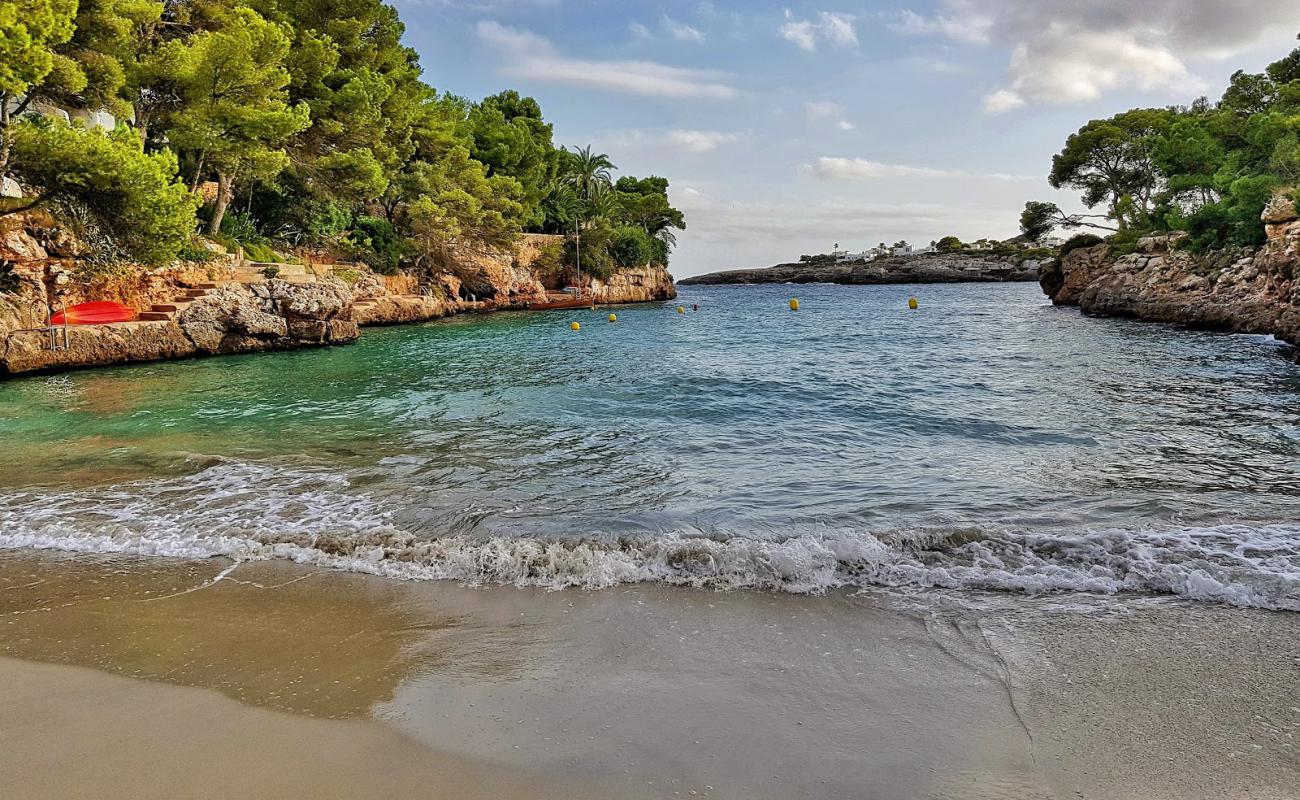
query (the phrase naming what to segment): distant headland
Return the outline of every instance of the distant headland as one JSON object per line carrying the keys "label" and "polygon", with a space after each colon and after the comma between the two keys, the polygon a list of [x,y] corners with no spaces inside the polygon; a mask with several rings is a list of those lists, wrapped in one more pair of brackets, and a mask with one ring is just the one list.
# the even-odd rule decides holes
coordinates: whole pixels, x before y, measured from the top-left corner
{"label": "distant headland", "polygon": [[1044,241],[1034,245],[1021,238],[1001,242],[983,239],[967,244],[950,235],[923,247],[915,247],[903,240],[891,246],[882,243],[873,249],[855,253],[841,250],[838,245],[828,254],[802,255],[799,261],[765,268],[729,270],[681,279],[679,285],[789,283],[827,283],[851,285],[925,283],[1037,281],[1042,267],[1052,262],[1058,254],[1056,241]]}

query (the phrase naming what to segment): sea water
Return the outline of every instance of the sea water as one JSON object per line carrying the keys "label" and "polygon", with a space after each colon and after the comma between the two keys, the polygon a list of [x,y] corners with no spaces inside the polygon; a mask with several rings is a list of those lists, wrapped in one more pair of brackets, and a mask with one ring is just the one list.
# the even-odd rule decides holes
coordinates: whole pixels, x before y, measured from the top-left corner
{"label": "sea water", "polygon": [[1046,303],[1035,284],[940,286],[806,286],[690,287],[675,302],[596,311],[469,315],[422,325],[368,330],[354,346],[90,370],[0,382],[0,546],[187,558],[284,559],[402,578],[599,588],[633,581],[801,592],[844,586],[938,587],[1003,592],[1085,591],[1110,595],[1156,594],[1274,609],[1300,610],[1300,370],[1277,341],[1081,315]]}

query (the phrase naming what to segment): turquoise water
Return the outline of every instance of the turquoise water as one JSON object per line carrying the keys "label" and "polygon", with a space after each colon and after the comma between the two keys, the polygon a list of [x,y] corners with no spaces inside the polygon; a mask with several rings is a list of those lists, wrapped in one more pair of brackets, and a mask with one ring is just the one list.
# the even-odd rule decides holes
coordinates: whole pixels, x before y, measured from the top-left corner
{"label": "turquoise water", "polygon": [[[616,325],[604,321],[609,310],[463,317],[419,326],[369,330],[354,346],[104,369],[0,383],[0,545],[191,557],[287,558],[402,577],[600,587],[631,580],[805,591],[840,585],[940,586],[1005,591],[1143,592],[1300,611],[1300,369],[1268,338],[1220,335],[1119,320],[1096,320],[1047,304],[1035,284],[913,287],[690,287],[675,303],[619,308]],[[792,293],[803,303],[797,314],[786,307]]]}

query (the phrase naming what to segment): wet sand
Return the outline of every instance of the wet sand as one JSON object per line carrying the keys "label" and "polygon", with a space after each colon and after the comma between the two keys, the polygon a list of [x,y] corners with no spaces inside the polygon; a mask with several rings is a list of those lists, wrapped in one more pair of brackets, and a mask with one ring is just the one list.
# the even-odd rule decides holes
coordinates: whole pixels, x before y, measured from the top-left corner
{"label": "wet sand", "polygon": [[187,562],[6,552],[0,562],[0,795],[28,798],[110,797],[759,798],[1295,798],[1300,791],[1300,616],[1150,599],[836,592],[814,597],[748,592],[718,593],[644,585],[594,592],[469,588],[447,583],[405,583],[276,563]]}

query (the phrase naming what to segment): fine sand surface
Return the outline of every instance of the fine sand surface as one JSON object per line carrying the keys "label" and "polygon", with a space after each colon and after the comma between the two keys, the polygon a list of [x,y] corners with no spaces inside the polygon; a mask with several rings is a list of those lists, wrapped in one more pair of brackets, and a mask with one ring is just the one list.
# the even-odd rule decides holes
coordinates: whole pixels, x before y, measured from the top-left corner
{"label": "fine sand surface", "polygon": [[748,592],[721,593],[644,585],[595,592],[473,588],[447,583],[406,583],[277,563],[189,562],[3,552],[0,569],[0,796],[30,798],[672,798],[1300,798],[1300,616],[1155,599],[872,592],[803,596]]}

